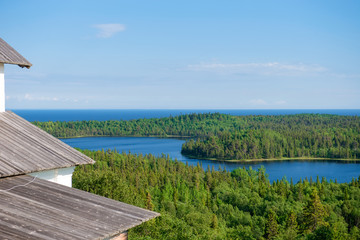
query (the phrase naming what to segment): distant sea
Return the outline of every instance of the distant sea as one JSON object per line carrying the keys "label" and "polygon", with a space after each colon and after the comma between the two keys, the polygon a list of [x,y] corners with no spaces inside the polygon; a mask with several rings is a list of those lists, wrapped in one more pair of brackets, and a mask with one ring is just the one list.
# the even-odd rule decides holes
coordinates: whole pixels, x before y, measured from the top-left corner
{"label": "distant sea", "polygon": [[159,118],[173,116],[177,116],[182,114],[199,113],[215,113],[215,112],[239,116],[248,115],[283,115],[290,114],[311,113],[345,115],[360,116],[360,109],[269,109],[252,109],[254,110],[248,109],[238,110],[230,109],[228,110],[220,109],[152,109],[121,109],[117,110],[11,110],[15,113],[29,121],[71,121],[94,120],[102,121],[109,120],[127,120],[149,118]]}

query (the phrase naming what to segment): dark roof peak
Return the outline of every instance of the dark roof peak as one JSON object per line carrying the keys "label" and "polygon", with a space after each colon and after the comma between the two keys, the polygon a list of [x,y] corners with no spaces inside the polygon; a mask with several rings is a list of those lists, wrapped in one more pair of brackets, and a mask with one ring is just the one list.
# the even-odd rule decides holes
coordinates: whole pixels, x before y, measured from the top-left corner
{"label": "dark roof peak", "polygon": [[19,53],[6,42],[1,38],[0,39],[0,63],[10,64],[14,64],[19,66],[29,68],[33,65],[27,60]]}

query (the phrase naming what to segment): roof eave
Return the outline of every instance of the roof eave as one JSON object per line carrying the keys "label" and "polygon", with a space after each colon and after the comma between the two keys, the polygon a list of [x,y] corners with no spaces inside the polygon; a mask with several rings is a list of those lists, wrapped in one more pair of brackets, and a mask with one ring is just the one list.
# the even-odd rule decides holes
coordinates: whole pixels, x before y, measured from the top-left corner
{"label": "roof eave", "polygon": [[0,63],[8,64],[12,64],[17,65],[23,68],[24,67],[28,68],[29,69],[32,65],[29,61],[18,52],[5,41],[1,38],[0,39]]}
{"label": "roof eave", "polygon": [[33,65],[22,65],[18,64],[19,67],[23,68],[26,67],[24,68],[31,69],[29,68]]}
{"label": "roof eave", "polygon": [[31,69],[29,68],[33,66],[32,65],[31,63],[27,64],[22,63],[10,62],[3,61],[1,62],[0,63],[7,64],[17,65],[22,68],[24,68]]}

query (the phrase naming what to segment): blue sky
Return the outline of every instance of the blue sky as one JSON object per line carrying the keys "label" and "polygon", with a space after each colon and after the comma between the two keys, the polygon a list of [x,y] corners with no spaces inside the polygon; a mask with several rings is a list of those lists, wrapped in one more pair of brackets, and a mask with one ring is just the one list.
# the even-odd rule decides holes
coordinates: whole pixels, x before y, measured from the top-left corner
{"label": "blue sky", "polygon": [[0,0],[1,17],[0,26],[0,36],[30,61],[34,66],[29,70],[9,65],[5,66],[7,109],[302,109],[325,109],[360,108],[360,1],[199,1],[135,1],[66,1],[4,1]]}

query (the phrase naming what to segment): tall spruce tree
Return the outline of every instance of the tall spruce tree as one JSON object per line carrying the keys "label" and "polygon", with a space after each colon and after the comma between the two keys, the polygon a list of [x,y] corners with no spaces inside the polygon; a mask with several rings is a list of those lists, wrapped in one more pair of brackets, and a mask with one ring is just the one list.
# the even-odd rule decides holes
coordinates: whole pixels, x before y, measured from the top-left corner
{"label": "tall spruce tree", "polygon": [[325,219],[328,215],[323,204],[322,204],[316,189],[314,188],[313,188],[310,199],[307,203],[307,204],[304,208],[303,212],[304,216],[304,224],[305,230],[312,232],[316,229],[321,226],[328,226],[328,224]]}
{"label": "tall spruce tree", "polygon": [[270,210],[269,212],[267,221],[266,226],[266,233],[267,239],[274,239],[275,237],[278,233],[278,229],[279,227],[277,221],[277,216],[275,212],[276,211]]}

